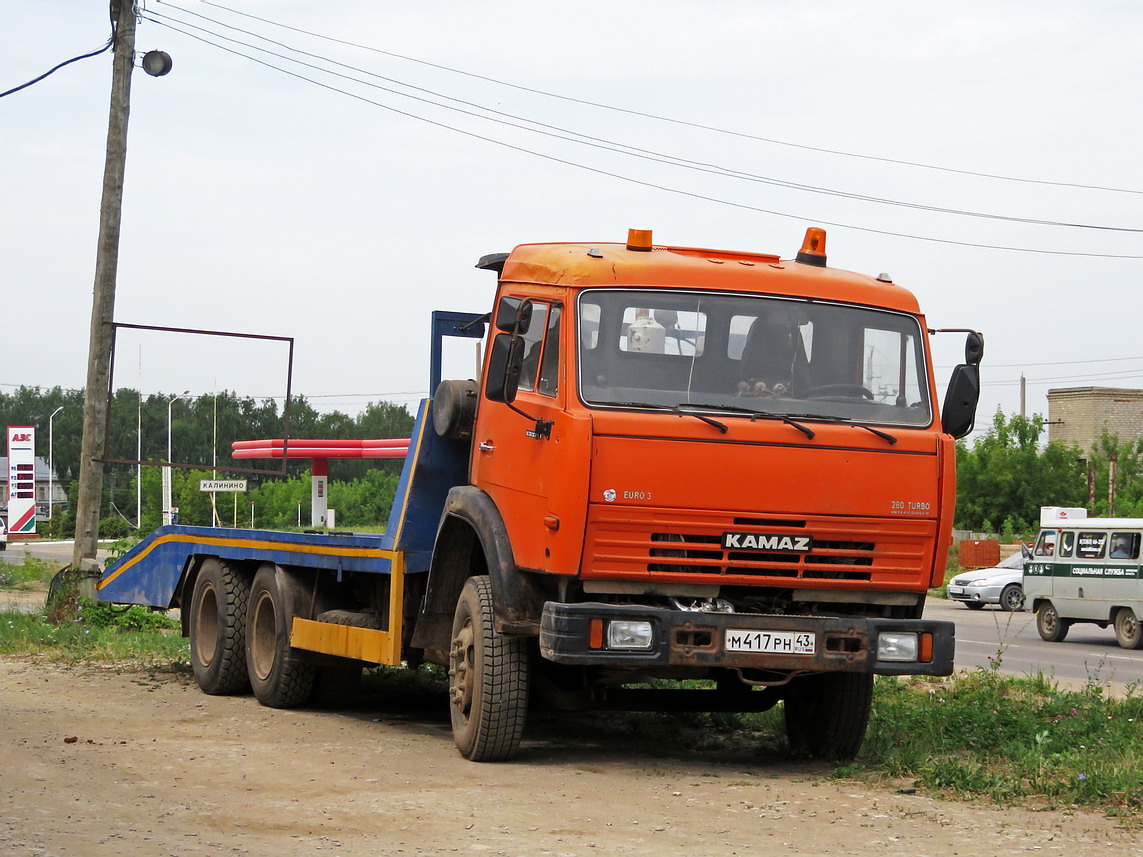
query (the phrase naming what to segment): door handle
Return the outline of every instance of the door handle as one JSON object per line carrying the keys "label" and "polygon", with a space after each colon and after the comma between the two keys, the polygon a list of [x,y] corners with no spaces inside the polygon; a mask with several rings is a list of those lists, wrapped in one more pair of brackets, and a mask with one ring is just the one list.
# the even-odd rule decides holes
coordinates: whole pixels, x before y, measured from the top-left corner
{"label": "door handle", "polygon": [[495,450],[495,445],[491,442],[486,441],[484,442],[480,442],[478,447],[481,452],[486,453],[491,453]]}

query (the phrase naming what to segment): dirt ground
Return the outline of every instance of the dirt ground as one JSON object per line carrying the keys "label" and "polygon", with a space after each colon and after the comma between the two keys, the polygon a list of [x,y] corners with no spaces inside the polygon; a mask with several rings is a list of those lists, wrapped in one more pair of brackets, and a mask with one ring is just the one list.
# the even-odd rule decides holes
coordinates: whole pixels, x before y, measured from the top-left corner
{"label": "dirt ground", "polygon": [[543,721],[529,731],[517,761],[490,766],[461,760],[450,738],[443,693],[368,688],[343,709],[283,711],[263,708],[250,697],[207,697],[184,677],[92,668],[63,668],[17,659],[0,659],[0,853],[33,857],[129,855],[308,855],[468,854],[473,855],[752,855],[758,853],[864,855],[1056,854],[1072,856],[1143,852],[1143,834],[1093,812],[1000,810],[824,778],[826,770],[760,756],[748,749],[691,753],[640,746],[588,719]]}

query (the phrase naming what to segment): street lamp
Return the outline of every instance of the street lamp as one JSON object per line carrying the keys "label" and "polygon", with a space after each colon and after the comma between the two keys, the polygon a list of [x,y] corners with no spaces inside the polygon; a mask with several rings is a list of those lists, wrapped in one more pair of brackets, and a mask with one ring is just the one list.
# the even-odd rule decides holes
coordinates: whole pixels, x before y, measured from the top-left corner
{"label": "street lamp", "polygon": [[54,503],[54,452],[53,421],[55,417],[63,408],[63,406],[58,406],[49,417],[49,463],[48,486],[48,520],[52,520]]}
{"label": "street lamp", "polygon": [[170,462],[172,458],[172,407],[174,402],[189,396],[189,389],[169,400],[168,405],[168,430],[167,461],[163,473],[163,524],[168,525],[172,523],[172,483]]}

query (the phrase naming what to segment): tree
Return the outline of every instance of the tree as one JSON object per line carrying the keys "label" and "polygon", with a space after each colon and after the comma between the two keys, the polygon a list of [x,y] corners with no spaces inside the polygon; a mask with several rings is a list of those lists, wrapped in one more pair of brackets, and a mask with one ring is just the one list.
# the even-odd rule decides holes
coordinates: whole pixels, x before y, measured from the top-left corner
{"label": "tree", "polygon": [[1086,501],[1086,479],[1079,449],[1055,441],[1040,447],[1040,438],[1046,425],[1043,416],[1022,417],[1017,415],[1007,418],[998,408],[991,427],[971,448],[961,440],[957,444],[957,476],[958,480],[956,526],[966,529],[980,529],[986,521],[999,524],[1003,522],[1015,532],[1025,533],[1037,527],[1040,506],[1079,506]]}
{"label": "tree", "polygon": [[[233,441],[282,437],[286,432],[279,406],[273,399],[255,400],[226,390],[176,401],[170,409],[172,460],[209,466],[216,460],[223,474],[232,465],[270,469],[277,461],[235,461],[231,454]],[[0,425],[35,425],[39,431],[39,454],[46,458],[49,417],[57,407],[64,406],[53,421],[54,463],[60,485],[69,486],[70,508],[56,510],[50,533],[68,538],[74,531],[75,481],[78,477],[84,391],[20,387],[14,393],[0,393]],[[167,459],[168,405],[176,394],[160,392],[142,396],[135,390],[120,387],[112,397],[108,447],[109,459],[159,461]],[[379,524],[386,520],[401,461],[348,459],[331,462],[331,498],[344,525]],[[302,396],[291,402],[289,436],[369,439],[410,437],[414,419],[402,405],[385,402],[371,403],[356,418],[337,411],[320,415]],[[303,521],[309,521],[309,460],[290,460],[286,478],[261,474],[247,474],[251,492],[238,498],[248,520],[250,499],[255,501],[258,526],[291,527],[297,523],[298,500],[302,500]],[[117,534],[134,525],[137,514],[135,465],[105,465],[100,519]],[[210,525],[209,497],[198,490],[199,480],[213,475],[208,472],[172,468],[172,492],[182,523]],[[159,525],[161,467],[142,467],[142,532],[148,532]],[[230,499],[220,514],[228,523],[234,516]],[[281,486],[262,496],[255,492],[274,483]]]}
{"label": "tree", "polygon": [[[1090,455],[1090,467],[1092,474],[1095,500],[1089,513],[1096,516],[1143,517],[1143,438],[1124,442],[1104,428]],[[1114,460],[1116,474],[1113,509],[1109,497],[1110,466]]]}

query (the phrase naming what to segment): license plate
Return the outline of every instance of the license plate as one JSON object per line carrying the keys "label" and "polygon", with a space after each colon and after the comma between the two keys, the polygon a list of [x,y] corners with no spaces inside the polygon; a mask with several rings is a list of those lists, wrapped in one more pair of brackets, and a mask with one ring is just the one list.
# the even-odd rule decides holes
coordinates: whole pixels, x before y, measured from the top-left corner
{"label": "license plate", "polygon": [[948,586],[947,592],[951,594],[962,594],[965,590],[961,587]]}
{"label": "license plate", "polygon": [[816,636],[813,632],[763,631],[740,629],[727,629],[725,639],[725,647],[727,651],[740,652],[810,655],[815,653]]}

